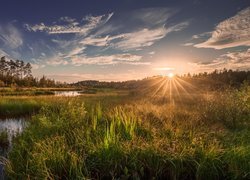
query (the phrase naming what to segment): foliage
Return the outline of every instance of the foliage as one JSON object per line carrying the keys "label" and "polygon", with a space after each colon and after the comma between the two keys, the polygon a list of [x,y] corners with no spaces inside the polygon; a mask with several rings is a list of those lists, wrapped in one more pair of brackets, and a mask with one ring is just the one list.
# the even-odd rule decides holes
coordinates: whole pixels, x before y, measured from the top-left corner
{"label": "foliage", "polygon": [[[239,88],[244,82],[250,84],[250,71],[236,71],[224,69],[222,70],[216,70],[212,72],[208,73],[207,72],[195,74],[191,75],[190,73],[186,74],[180,76],[176,75],[177,77],[182,79],[194,85],[198,88],[203,89],[215,90],[222,89],[226,89],[229,87],[234,87]],[[85,87],[106,88],[110,88],[136,90],[140,90],[148,87],[154,83],[156,81],[158,81],[164,77],[162,76],[155,76],[151,77],[148,77],[141,80],[133,80],[118,82],[113,82],[96,81],[90,80],[80,81],[76,83],[71,84],[77,87]]]}
{"label": "foliage", "polygon": [[229,90],[222,93],[213,93],[208,97],[203,94],[193,94],[192,98],[187,99],[183,96],[182,102],[178,101],[174,104],[154,98],[146,98],[132,102],[127,100],[123,103],[113,103],[111,96],[106,99],[112,105],[106,105],[104,100],[100,103],[93,99],[75,98],[60,98],[52,102],[44,104],[39,113],[33,117],[28,128],[16,139],[13,149],[9,155],[9,160],[6,164],[7,175],[11,178],[16,179],[106,179],[116,178],[127,179],[151,178],[160,179],[250,179],[250,146],[249,142],[250,134],[250,126],[249,92],[247,87],[240,90]]}
{"label": "foliage", "polygon": [[6,130],[1,132],[0,133],[0,146],[1,148],[5,148],[9,146],[8,134]]}
{"label": "foliage", "polygon": [[66,87],[66,83],[55,82],[55,80],[49,79],[44,76],[42,78],[38,79],[33,77],[32,74],[32,67],[30,63],[25,63],[24,61],[20,60],[8,60],[4,57],[1,57],[0,62],[0,87],[8,86],[9,87],[32,87],[36,86],[43,87]]}
{"label": "foliage", "polygon": [[7,98],[3,99],[0,99],[0,118],[11,117],[25,116],[33,114],[33,113],[38,111],[42,105],[42,103],[34,100],[28,100],[24,101],[23,99]]}

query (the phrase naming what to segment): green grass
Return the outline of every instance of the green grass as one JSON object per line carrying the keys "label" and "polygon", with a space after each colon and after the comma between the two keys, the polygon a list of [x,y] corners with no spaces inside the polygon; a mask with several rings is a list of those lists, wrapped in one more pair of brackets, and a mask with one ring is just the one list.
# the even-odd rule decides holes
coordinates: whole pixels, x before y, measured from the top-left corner
{"label": "green grass", "polygon": [[[41,108],[42,107],[47,104],[57,104],[57,101],[65,100],[66,99],[70,99],[70,97],[65,97],[43,96],[2,96],[4,97],[0,97],[0,118],[7,118],[33,115],[34,113],[38,113],[38,112]],[[88,106],[94,103],[100,102],[104,105],[108,107],[112,105],[114,105],[124,103],[125,99],[127,103],[129,98],[124,99],[124,97],[123,96],[111,95],[101,94],[103,95],[93,95],[81,97],[79,98],[86,102],[86,106]]]}
{"label": "green grass", "polygon": [[41,108],[42,104],[42,103],[39,102],[32,99],[28,99],[24,100],[25,99],[7,98],[4,98],[0,99],[0,118],[15,117],[25,116],[30,115],[36,112]]}
{"label": "green grass", "polygon": [[118,90],[110,88],[111,89],[107,88],[0,88],[0,96],[35,96],[44,95],[42,96],[49,95],[55,95],[55,91],[77,91],[81,94],[92,95],[90,94],[96,95],[94,94],[106,95],[110,95],[125,94],[126,96],[127,91],[123,90]]}
{"label": "green grass", "polygon": [[16,139],[12,150],[9,155],[9,160],[6,164],[6,172],[9,178],[16,179],[100,179],[109,178],[136,179],[140,178],[173,179],[250,179],[250,107],[249,89],[239,91],[233,90],[220,93],[214,93],[209,97],[194,93],[192,98],[184,96],[173,104],[169,102],[167,98],[146,98],[139,100],[130,99],[126,96],[118,96],[59,98],[48,103],[44,103],[38,114],[32,118],[29,127]]}
{"label": "green grass", "polygon": [[0,88],[0,96],[37,96],[54,95],[55,93],[55,91],[80,91],[83,89],[75,88],[23,88],[19,87],[21,88]]}
{"label": "green grass", "polygon": [[0,88],[0,96],[30,96],[47,95],[53,95],[55,94],[52,90],[48,89],[43,89],[39,88],[41,89],[31,88]]}
{"label": "green grass", "polygon": [[1,148],[5,148],[9,146],[8,134],[6,130],[4,132],[3,130],[0,134],[0,146]]}

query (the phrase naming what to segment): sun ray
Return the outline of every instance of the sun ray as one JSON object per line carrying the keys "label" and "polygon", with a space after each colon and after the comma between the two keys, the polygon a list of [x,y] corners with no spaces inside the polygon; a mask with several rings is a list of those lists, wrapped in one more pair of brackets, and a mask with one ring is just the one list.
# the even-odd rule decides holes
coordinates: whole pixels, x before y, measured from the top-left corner
{"label": "sun ray", "polygon": [[174,78],[173,81],[173,85],[174,89],[177,94],[178,101],[179,99],[181,102],[181,98],[180,94],[179,89],[176,84],[176,80]]}
{"label": "sun ray", "polygon": [[168,87],[169,89],[169,84],[170,80],[168,79],[163,91],[163,96],[165,97],[167,93]]}
{"label": "sun ray", "polygon": [[182,84],[187,86],[193,90],[195,91],[199,91],[199,89],[197,87],[190,83],[178,77],[176,77]]}
{"label": "sun ray", "polygon": [[185,94],[189,96],[190,98],[194,98],[193,97],[183,86],[179,81],[177,78],[176,81],[177,86],[181,88]]}
{"label": "sun ray", "polygon": [[166,80],[165,77],[163,81],[158,88],[153,92],[152,97],[155,97],[158,92],[159,92],[162,87],[164,87],[165,82],[166,84]]}
{"label": "sun ray", "polygon": [[146,94],[150,94],[153,90],[154,89],[158,87],[158,85],[160,85],[164,79],[163,78],[159,78],[155,80],[153,80],[155,79],[149,80],[154,82],[151,84],[151,81],[150,83],[150,85],[148,85],[142,89],[138,90],[141,92],[139,93]]}

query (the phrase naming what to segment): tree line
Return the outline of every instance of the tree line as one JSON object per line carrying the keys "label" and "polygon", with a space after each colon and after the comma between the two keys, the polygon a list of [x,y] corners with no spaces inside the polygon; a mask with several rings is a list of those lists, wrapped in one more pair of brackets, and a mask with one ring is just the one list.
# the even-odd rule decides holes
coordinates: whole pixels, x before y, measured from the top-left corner
{"label": "tree line", "polygon": [[[190,73],[186,74],[180,76],[176,75],[176,78],[181,78],[181,79],[194,85],[197,87],[208,89],[222,89],[230,87],[238,88],[244,83],[250,84],[250,71],[242,71],[236,70],[236,71],[224,69],[220,70],[215,70],[211,72],[207,72],[191,74]],[[135,80],[115,82],[96,81],[90,80],[81,81],[72,84],[73,86],[80,87],[106,88],[127,89],[141,89],[146,88],[151,85],[160,80],[160,79],[165,76],[155,76],[151,77],[148,77],[141,80]]]}
{"label": "tree line", "polygon": [[[80,81],[76,83],[69,84],[65,83],[57,82],[55,80],[47,78],[44,76],[40,78],[33,77],[32,72],[32,65],[21,60],[8,60],[4,57],[0,57],[0,87],[85,87],[104,88],[131,89],[138,88],[142,88],[151,84],[156,81],[157,78],[161,78],[162,76],[147,77],[141,80],[136,80],[117,82],[104,82],[92,80]],[[179,76],[176,77],[181,78],[199,87],[203,87],[213,89],[217,89],[231,87],[240,87],[242,83],[247,82],[245,83],[250,84],[250,71],[242,71],[236,70],[236,71],[224,69],[220,70],[215,70],[209,73],[205,72],[191,75],[190,73]]]}
{"label": "tree line", "polygon": [[47,78],[44,75],[41,79],[33,77],[32,72],[32,66],[29,62],[27,63],[21,60],[7,60],[5,56],[4,56],[0,58],[0,87],[62,87],[67,85],[65,83],[57,82],[55,80]]}
{"label": "tree line", "polygon": [[234,70],[228,69],[230,70],[223,68],[225,69],[217,70],[217,69],[209,73],[206,72],[194,74],[192,75],[188,74],[182,77],[189,80],[190,81],[191,81],[198,86],[209,87],[207,88],[214,89],[221,89],[231,87],[237,88],[241,87],[242,84],[245,83],[250,85],[250,72],[249,70],[245,71],[241,70]]}

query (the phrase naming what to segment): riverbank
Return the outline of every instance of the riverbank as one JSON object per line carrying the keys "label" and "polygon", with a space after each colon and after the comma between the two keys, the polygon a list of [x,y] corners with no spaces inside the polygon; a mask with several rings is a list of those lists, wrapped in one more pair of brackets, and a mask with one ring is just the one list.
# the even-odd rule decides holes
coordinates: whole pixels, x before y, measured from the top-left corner
{"label": "riverbank", "polygon": [[0,96],[34,96],[51,95],[55,95],[55,92],[66,91],[82,91],[82,89],[76,88],[34,88],[36,87],[30,88],[10,88],[6,87],[8,88],[0,88]]}
{"label": "riverbank", "polygon": [[[250,136],[249,107],[249,91],[236,91],[231,91],[214,93],[210,96],[195,93],[190,96],[182,95],[178,101],[171,102],[166,98],[157,97],[153,98],[135,99],[124,96],[83,97],[85,96],[62,98],[57,98],[49,103],[44,104],[37,115],[33,116],[29,126],[15,141],[13,149],[8,156],[9,160],[6,164],[7,175],[13,179],[18,178],[54,178],[58,177],[72,179],[83,178],[145,178],[190,179],[249,179],[250,145],[248,140]],[[177,94],[171,97],[178,100]]]}

